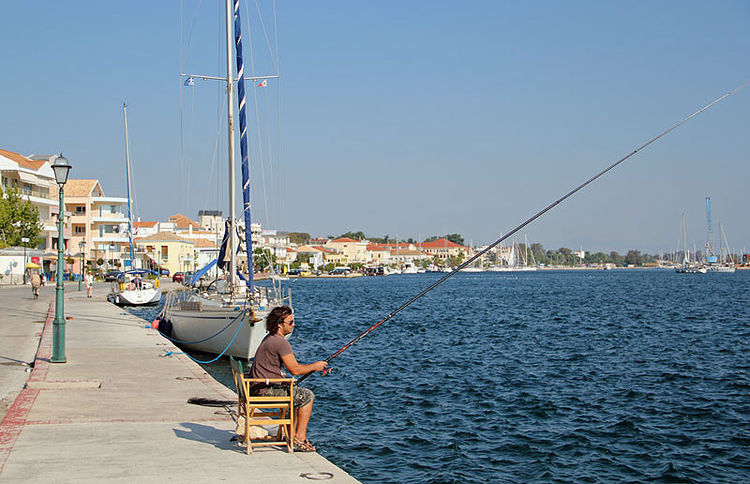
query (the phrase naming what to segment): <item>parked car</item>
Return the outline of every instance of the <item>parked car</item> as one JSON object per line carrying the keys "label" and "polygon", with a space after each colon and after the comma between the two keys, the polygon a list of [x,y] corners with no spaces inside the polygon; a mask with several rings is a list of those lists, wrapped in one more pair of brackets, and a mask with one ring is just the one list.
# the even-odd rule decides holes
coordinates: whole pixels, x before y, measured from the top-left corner
{"label": "parked car", "polygon": [[351,273],[351,269],[347,267],[338,267],[336,268],[335,268],[329,272],[329,275],[346,275],[350,273]]}
{"label": "parked car", "polygon": [[290,276],[299,276],[302,274],[303,270],[299,268],[294,268],[292,269],[288,269],[290,270],[286,273]]}
{"label": "parked car", "polygon": [[107,272],[106,272],[104,276],[104,281],[107,282],[124,282],[124,273],[118,270],[111,270]]}
{"label": "parked car", "polygon": [[177,272],[173,274],[172,279],[173,282],[183,282],[185,279],[185,273],[183,272]]}
{"label": "parked car", "polygon": [[164,276],[168,276],[170,275],[170,271],[168,269],[164,268],[162,268],[161,271],[161,275]]}

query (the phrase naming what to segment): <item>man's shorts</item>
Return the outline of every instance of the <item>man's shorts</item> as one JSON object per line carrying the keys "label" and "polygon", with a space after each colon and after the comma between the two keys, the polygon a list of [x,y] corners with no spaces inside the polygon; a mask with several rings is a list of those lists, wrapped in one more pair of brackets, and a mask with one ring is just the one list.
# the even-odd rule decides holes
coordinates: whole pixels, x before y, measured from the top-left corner
{"label": "man's shorts", "polygon": [[[294,407],[296,408],[303,407],[314,400],[314,395],[312,391],[307,388],[301,387],[295,387],[294,392]],[[263,395],[268,396],[285,396],[289,394],[288,387],[286,386],[270,386]]]}

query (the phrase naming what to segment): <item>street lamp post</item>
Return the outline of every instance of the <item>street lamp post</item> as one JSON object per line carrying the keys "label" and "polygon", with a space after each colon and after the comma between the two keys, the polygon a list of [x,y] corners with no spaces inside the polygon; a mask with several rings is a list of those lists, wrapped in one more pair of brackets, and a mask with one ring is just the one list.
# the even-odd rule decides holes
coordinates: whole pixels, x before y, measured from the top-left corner
{"label": "street lamp post", "polygon": [[82,282],[83,278],[83,273],[84,275],[83,268],[85,257],[84,251],[85,249],[86,243],[85,241],[81,241],[80,243],[79,241],[80,257],[80,267],[79,269],[80,275],[78,283],[78,291],[81,291]]}
{"label": "street lamp post", "polygon": [[57,275],[56,278],[56,299],[55,318],[53,324],[53,349],[51,361],[54,363],[66,363],[65,348],[65,322],[64,315],[63,256],[64,239],[63,234],[64,204],[64,185],[66,184],[71,167],[67,159],[61,154],[56,159],[52,166],[56,181],[59,187],[58,239]]}
{"label": "street lamp post", "polygon": [[26,244],[30,241],[30,239],[26,237],[22,237],[20,241],[24,244],[24,248],[23,279],[23,283],[24,285],[27,281],[26,273],[27,269],[27,256],[26,254],[27,248]]}

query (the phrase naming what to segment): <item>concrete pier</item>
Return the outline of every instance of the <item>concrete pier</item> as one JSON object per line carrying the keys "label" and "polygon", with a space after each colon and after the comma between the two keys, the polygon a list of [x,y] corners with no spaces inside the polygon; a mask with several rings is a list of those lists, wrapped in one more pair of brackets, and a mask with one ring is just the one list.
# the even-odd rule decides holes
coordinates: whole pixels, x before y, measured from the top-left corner
{"label": "concrete pier", "polygon": [[39,300],[33,300],[30,286],[0,288],[0,477],[1,482],[152,482],[177,481],[188,482],[245,481],[259,483],[302,483],[332,475],[328,482],[347,483],[359,482],[316,453],[289,453],[275,448],[262,448],[249,455],[231,439],[236,425],[226,409],[187,404],[191,396],[235,401],[234,393],[211,378],[200,366],[181,354],[163,356],[169,351],[180,351],[142,320],[105,301],[108,285],[96,285],[94,299],[85,299],[85,291],[77,292],[77,283],[65,286],[66,346],[67,363],[51,363],[54,287],[45,287]]}

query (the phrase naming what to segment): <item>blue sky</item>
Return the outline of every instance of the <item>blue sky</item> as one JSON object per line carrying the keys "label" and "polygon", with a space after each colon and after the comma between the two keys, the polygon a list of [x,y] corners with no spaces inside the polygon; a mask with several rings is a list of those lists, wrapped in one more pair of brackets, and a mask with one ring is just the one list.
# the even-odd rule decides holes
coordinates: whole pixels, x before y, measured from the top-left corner
{"label": "blue sky", "polygon": [[[280,1],[276,6],[278,37],[274,31],[273,2],[258,1],[244,9],[247,70],[262,75],[276,71],[255,11],[261,10],[273,53],[278,45],[281,79],[262,89],[248,85],[250,107],[258,96],[260,124],[251,123],[254,218],[275,228],[330,236],[354,230],[402,238],[457,232],[476,244],[492,241],[594,173],[715,98],[750,79],[750,2],[441,2],[329,2]],[[106,194],[124,195],[124,148],[121,103],[127,101],[138,214],[145,220],[161,219],[178,212],[195,217],[199,208],[227,210],[222,87],[216,82],[198,81],[192,89],[180,86],[179,71],[220,76],[224,72],[221,7],[217,1],[185,2],[6,2],[3,6],[4,27],[0,34],[5,69],[0,81],[0,147],[25,154],[64,152],[74,166],[73,177],[100,179]],[[702,244],[705,238],[705,196],[711,196],[714,224],[722,223],[735,250],[750,246],[750,225],[747,221],[750,91],[748,87],[665,138],[527,228],[528,238],[551,248],[673,250],[680,235],[680,215],[686,210],[691,243]]]}

